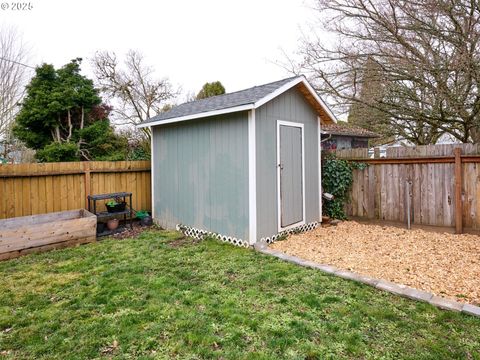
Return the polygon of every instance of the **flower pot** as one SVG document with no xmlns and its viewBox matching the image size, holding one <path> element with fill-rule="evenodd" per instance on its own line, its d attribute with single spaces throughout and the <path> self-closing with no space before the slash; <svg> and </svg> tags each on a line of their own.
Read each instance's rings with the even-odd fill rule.
<svg viewBox="0 0 480 360">
<path fill-rule="evenodd" d="M 141 219 L 141 224 L 144 226 L 151 226 L 153 224 L 153 220 L 151 216 L 146 216 Z"/>
<path fill-rule="evenodd" d="M 118 228 L 119 222 L 119 220 L 117 219 L 109 219 L 107 222 L 107 228 L 111 231 L 112 231 Z"/>
<path fill-rule="evenodd" d="M 113 206 L 106 205 L 107 211 L 110 213 L 120 212 L 125 211 L 126 205 L 126 203 L 124 202 L 120 203 L 119 203 Z"/>
</svg>

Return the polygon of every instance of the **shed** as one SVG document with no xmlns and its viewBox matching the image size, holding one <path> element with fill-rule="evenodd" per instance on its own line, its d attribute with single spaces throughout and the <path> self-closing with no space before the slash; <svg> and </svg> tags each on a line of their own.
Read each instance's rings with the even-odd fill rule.
<svg viewBox="0 0 480 360">
<path fill-rule="evenodd" d="M 139 127 L 150 127 L 152 131 L 151 157 L 152 185 L 152 209 L 154 221 L 164 228 L 180 228 L 189 235 L 196 236 L 213 233 L 220 238 L 238 245 L 252 245 L 258 241 L 270 242 L 286 232 L 306 230 L 316 227 L 321 220 L 321 160 L 320 129 L 321 123 L 335 123 L 335 117 L 305 78 L 297 76 L 243 90 L 179 105 L 142 123 Z"/>
<path fill-rule="evenodd" d="M 322 127 L 322 150 L 336 150 L 360 148 L 369 148 L 369 140 L 382 137 L 379 134 L 357 126 L 339 122 L 332 124 L 324 124 Z"/>
</svg>

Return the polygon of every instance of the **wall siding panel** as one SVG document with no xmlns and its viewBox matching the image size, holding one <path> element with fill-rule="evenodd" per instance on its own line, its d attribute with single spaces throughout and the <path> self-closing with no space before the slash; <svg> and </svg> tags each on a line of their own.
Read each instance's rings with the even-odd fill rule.
<svg viewBox="0 0 480 360">
<path fill-rule="evenodd" d="M 155 219 L 165 228 L 174 228 L 178 223 L 243 239 L 248 241 L 248 124 L 246 111 L 231 114 L 154 127 L 153 133 L 155 145 L 154 166 Z"/>
<path fill-rule="evenodd" d="M 277 185 L 277 120 L 304 123 L 305 147 L 305 201 L 306 223 L 320 220 L 318 197 L 319 192 L 318 179 L 318 133 L 317 114 L 306 101 L 301 93 L 297 89 L 293 88 L 268 102 L 256 110 L 255 116 L 256 130 L 257 213 L 257 239 L 274 235 L 278 232 Z"/>
</svg>

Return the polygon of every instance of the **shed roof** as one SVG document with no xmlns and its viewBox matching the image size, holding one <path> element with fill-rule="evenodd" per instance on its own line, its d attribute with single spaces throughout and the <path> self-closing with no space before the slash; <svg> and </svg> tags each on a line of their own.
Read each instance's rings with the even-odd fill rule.
<svg viewBox="0 0 480 360">
<path fill-rule="evenodd" d="M 351 125 L 345 125 L 338 123 L 333 124 L 322 124 L 322 133 L 334 135 L 345 136 L 361 137 L 370 138 L 375 138 L 382 137 L 376 133 L 357 126 Z"/>
<path fill-rule="evenodd" d="M 335 116 L 307 81 L 304 76 L 296 76 L 235 92 L 225 94 L 185 103 L 179 105 L 166 112 L 160 114 L 145 121 L 138 126 L 145 127 L 187 120 L 245 110 L 254 109 L 264 104 L 277 96 L 293 87 L 298 87 L 307 100 L 317 111 L 322 120 L 322 123 L 332 123 L 336 122 Z"/>
</svg>

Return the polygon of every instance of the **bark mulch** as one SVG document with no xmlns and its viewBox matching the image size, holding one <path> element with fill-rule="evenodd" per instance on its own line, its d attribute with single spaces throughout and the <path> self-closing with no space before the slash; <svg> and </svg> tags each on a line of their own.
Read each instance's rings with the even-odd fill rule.
<svg viewBox="0 0 480 360">
<path fill-rule="evenodd" d="M 333 265 L 339 268 L 431 292 L 437 295 L 480 306 L 480 236 L 466 234 L 458 235 L 420 230 L 407 230 L 396 227 L 366 224 L 361 224 L 354 221 L 341 222 L 338 226 L 321 227 L 305 233 L 288 236 L 288 239 L 274 243 L 269 247 L 289 254 L 319 263 Z"/>
</svg>

